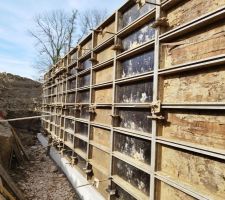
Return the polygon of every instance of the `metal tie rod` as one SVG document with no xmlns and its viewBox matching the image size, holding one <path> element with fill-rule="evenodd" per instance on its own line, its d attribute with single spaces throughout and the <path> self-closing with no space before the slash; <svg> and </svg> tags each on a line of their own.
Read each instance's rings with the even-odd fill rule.
<svg viewBox="0 0 225 200">
<path fill-rule="evenodd" d="M 30 117 L 18 118 L 8 119 L 0 120 L 0 122 L 4 122 L 17 121 L 24 120 L 33 119 L 45 117 L 51 116 L 55 116 L 57 114 L 54 114 L 50 115 L 46 115 L 34 116 Z"/>
</svg>

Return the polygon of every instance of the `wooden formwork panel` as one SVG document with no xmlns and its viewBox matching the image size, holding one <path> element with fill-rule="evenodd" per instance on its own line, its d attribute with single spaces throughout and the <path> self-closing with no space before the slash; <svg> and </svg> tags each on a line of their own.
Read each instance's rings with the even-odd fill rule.
<svg viewBox="0 0 225 200">
<path fill-rule="evenodd" d="M 119 177 L 127 183 L 128 187 L 130 186 L 131 188 L 133 187 L 137 189 L 144 195 L 149 196 L 150 190 L 150 175 L 149 175 L 144 172 L 125 162 L 116 158 L 113 158 L 113 175 L 115 175 Z"/>
<path fill-rule="evenodd" d="M 92 121 L 96 123 L 104 124 L 110 126 L 111 126 L 112 117 L 111 119 L 112 110 L 109 108 L 97 108 L 95 111 L 95 113 L 92 118 Z"/>
<path fill-rule="evenodd" d="M 111 86 L 110 88 L 96 89 L 94 91 L 94 103 L 106 103 L 111 104 L 112 102 L 113 90 Z"/>
<path fill-rule="evenodd" d="M 81 87 L 89 86 L 90 84 L 90 74 L 86 74 L 82 76 L 79 76 L 78 79 L 78 88 Z"/>
<path fill-rule="evenodd" d="M 135 200 L 137 199 L 133 197 L 127 192 L 117 185 L 113 183 L 112 184 L 112 188 L 115 188 L 116 192 L 116 195 L 112 196 L 112 200 L 128 200 L 126 199 L 131 200 Z"/>
<path fill-rule="evenodd" d="M 101 51 L 96 53 L 96 58 L 98 62 L 99 63 L 100 63 L 104 62 L 113 58 L 114 54 L 115 51 L 112 49 L 113 45 L 111 45 L 105 49 Z"/>
<path fill-rule="evenodd" d="M 164 103 L 185 103 L 208 102 L 225 102 L 225 93 L 221 91 L 225 91 L 225 65 L 221 66 L 214 66 L 213 68 L 191 71 L 174 75 L 166 76 L 163 77 L 162 82 L 161 96 Z"/>
<path fill-rule="evenodd" d="M 96 143 L 104 146 L 108 148 L 110 148 L 111 144 L 111 134 L 110 130 L 105 129 L 92 126 L 91 128 L 91 132 L 90 137 L 91 141 L 95 142 Z"/>
<path fill-rule="evenodd" d="M 161 44 L 161 50 L 160 68 L 167 68 L 171 67 L 175 65 L 183 64 L 188 62 L 192 62 L 211 57 L 220 55 L 225 53 L 225 34 L 224 36 L 225 28 L 225 21 L 222 20 L 218 22 L 201 29 L 179 38 L 173 41 L 170 41 L 172 45 L 165 45 Z M 173 46 L 173 42 L 175 42 L 174 44 Z"/>
<path fill-rule="evenodd" d="M 150 110 L 144 109 L 126 108 L 120 108 L 122 109 L 117 109 L 117 113 L 119 117 L 119 120 L 118 120 L 116 125 L 115 126 L 138 132 L 151 134 L 152 130 L 152 123 L 151 119 L 148 119 L 148 116 L 151 115 Z"/>
<path fill-rule="evenodd" d="M 80 56 L 82 56 L 86 54 L 92 50 L 92 40 L 90 40 L 85 43 L 81 45 Z"/>
<path fill-rule="evenodd" d="M 152 71 L 154 67 L 154 50 L 152 50 L 130 58 L 119 62 L 117 66 L 117 71 L 116 78 L 124 78 L 142 74 L 148 72 Z"/>
<path fill-rule="evenodd" d="M 103 68 L 96 71 L 95 72 L 93 83 L 96 84 L 98 84 L 112 81 L 113 79 L 113 65 L 109 65 L 109 66 Z"/>
<path fill-rule="evenodd" d="M 97 46 L 104 42 L 105 41 L 113 36 L 111 33 L 114 33 L 115 33 L 115 21 L 111 23 L 104 27 L 100 27 L 102 28 L 102 32 L 98 33 L 96 39 Z M 109 33 L 106 32 L 111 32 Z"/>
<path fill-rule="evenodd" d="M 80 122 L 76 122 L 75 125 L 75 133 L 78 134 L 82 135 L 87 137 L 88 135 L 88 124 Z"/>
<path fill-rule="evenodd" d="M 75 92 L 71 93 L 68 93 L 65 99 L 66 99 L 66 103 L 75 103 Z"/>
<path fill-rule="evenodd" d="M 153 23 L 153 21 L 152 21 L 147 24 L 144 25 L 140 28 L 134 32 L 133 32 L 129 35 L 124 38 L 122 38 L 122 46 L 124 51 L 135 48 L 146 42 L 147 42 L 155 38 L 155 29 L 151 27 Z"/>
<path fill-rule="evenodd" d="M 89 113 L 89 105 L 80 105 L 80 106 L 76 111 L 76 117 L 78 118 L 89 119 L 90 114 Z"/>
<path fill-rule="evenodd" d="M 117 86 L 116 95 L 117 99 L 117 103 L 145 103 L 150 102 L 152 101 L 153 89 L 153 83 L 151 78 L 148 79 L 150 80 L 143 80 L 140 82 L 127 84 L 119 85 Z"/>
<path fill-rule="evenodd" d="M 165 11 L 165 16 L 167 17 L 169 26 L 168 26 L 167 30 L 170 30 L 177 27 L 182 25 L 195 19 L 206 14 L 216 10 L 219 8 L 220 8 L 225 5 L 225 1 L 223 0 L 184 0 L 177 4 L 178 5 L 172 6 L 170 10 Z"/>
<path fill-rule="evenodd" d="M 158 131 L 158 136 L 164 137 L 164 138 L 177 140 L 177 141 L 193 143 L 195 145 L 203 145 L 207 148 L 211 148 L 209 147 L 225 150 L 225 112 L 216 110 L 209 111 L 199 110 L 186 111 L 174 110 L 165 110 L 163 114 L 166 118 L 166 122 L 162 124 Z"/>
<path fill-rule="evenodd" d="M 103 173 L 102 172 L 102 171 L 92 166 L 93 175 L 91 179 L 91 181 L 98 180 L 103 182 L 100 182 L 98 188 L 96 188 L 98 192 L 100 192 L 102 194 L 105 199 L 107 199 L 109 195 L 106 190 L 108 188 L 109 182 L 110 181 L 105 181 L 110 177 L 108 176 Z"/>
<path fill-rule="evenodd" d="M 86 154 L 87 152 L 87 143 L 84 141 L 80 139 L 76 138 L 75 137 L 74 146 L 75 148 L 80 150 L 84 153 Z"/>
<path fill-rule="evenodd" d="M 177 189 L 161 181 L 157 180 L 156 181 L 156 200 L 197 200 L 197 199 Z"/>
<path fill-rule="evenodd" d="M 138 6 L 138 4 L 134 4 L 134 5 L 127 9 L 121 12 L 121 16 L 119 22 L 119 27 L 117 28 L 121 29 L 132 23 L 134 21 L 140 17 L 144 15 L 155 7 L 154 5 L 149 4 L 145 4 L 142 6 Z"/>
<path fill-rule="evenodd" d="M 114 133 L 114 146 L 113 148 L 114 152 L 118 152 L 128 156 L 136 161 L 149 165 L 150 165 L 151 157 L 151 142 L 140 138 L 123 134 L 119 133 Z"/>
<path fill-rule="evenodd" d="M 90 90 L 85 90 L 77 92 L 77 103 L 89 103 L 90 97 Z"/>
<path fill-rule="evenodd" d="M 68 79 L 67 86 L 67 90 L 75 89 L 76 87 L 76 79 L 70 79 L 69 81 Z M 62 91 L 61 88 L 60 91 Z"/>
<path fill-rule="evenodd" d="M 110 154 L 107 153 L 93 146 L 90 146 L 89 153 L 89 157 L 91 160 L 91 162 L 95 163 L 98 167 L 99 165 L 99 169 L 103 169 L 101 170 L 106 174 L 110 173 L 109 172 L 110 164 Z"/>
<path fill-rule="evenodd" d="M 91 68 L 92 64 L 92 61 L 91 63 L 90 58 L 89 58 L 85 60 L 80 62 L 79 67 L 80 70 L 84 70 L 90 68 Z"/>
<path fill-rule="evenodd" d="M 225 189 L 224 191 L 225 185 L 224 177 L 225 167 L 225 162 L 222 160 L 183 150 L 171 147 L 158 144 L 157 147 L 157 168 L 158 172 L 180 183 L 184 184 L 188 187 L 197 192 L 208 196 L 210 200 L 211 199 L 223 200 L 225 195 Z"/>
</svg>

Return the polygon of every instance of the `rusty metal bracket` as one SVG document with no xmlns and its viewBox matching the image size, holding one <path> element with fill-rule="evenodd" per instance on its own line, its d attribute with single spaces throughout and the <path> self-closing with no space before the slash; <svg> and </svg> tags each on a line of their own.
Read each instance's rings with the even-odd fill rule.
<svg viewBox="0 0 225 200">
<path fill-rule="evenodd" d="M 116 189 L 107 188 L 106 191 L 110 196 L 114 196 L 116 193 Z"/>
<path fill-rule="evenodd" d="M 90 104 L 88 111 L 90 113 L 95 113 L 96 107 L 97 106 L 91 105 Z"/>
<path fill-rule="evenodd" d="M 76 106 L 75 104 L 74 110 L 81 110 L 82 109 L 82 105 L 81 104 L 77 104 Z"/>
<path fill-rule="evenodd" d="M 161 114 L 161 101 L 160 100 L 153 102 L 151 106 L 151 112 L 153 114 L 146 117 L 149 119 L 163 120 L 165 119 Z"/>
<path fill-rule="evenodd" d="M 166 17 L 162 17 L 155 20 L 155 21 L 151 26 L 152 28 L 163 27 L 168 27 L 169 26 L 168 19 Z"/>
<path fill-rule="evenodd" d="M 159 99 L 158 101 L 152 102 L 151 109 L 151 113 L 156 114 L 161 112 L 161 102 Z"/>
<path fill-rule="evenodd" d="M 119 44 L 115 44 L 112 48 L 112 50 L 116 51 L 123 50 L 123 47 Z"/>
</svg>

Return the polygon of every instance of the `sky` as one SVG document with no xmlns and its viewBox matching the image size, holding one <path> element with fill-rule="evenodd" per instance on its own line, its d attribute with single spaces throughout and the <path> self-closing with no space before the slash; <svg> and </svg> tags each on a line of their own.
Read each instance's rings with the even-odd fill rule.
<svg viewBox="0 0 225 200">
<path fill-rule="evenodd" d="M 36 59 L 35 57 L 36 55 L 35 42 L 33 38 L 29 35 L 28 30 L 34 26 L 33 19 L 35 15 L 48 11 L 60 9 L 67 11 L 74 9 L 81 11 L 94 8 L 107 9 L 110 14 L 112 13 L 123 4 L 125 0 L 0 0 L 0 72 L 5 72 L 14 74 L 29 78 L 36 79 L 39 77 L 39 72 L 33 67 Z"/>
</svg>

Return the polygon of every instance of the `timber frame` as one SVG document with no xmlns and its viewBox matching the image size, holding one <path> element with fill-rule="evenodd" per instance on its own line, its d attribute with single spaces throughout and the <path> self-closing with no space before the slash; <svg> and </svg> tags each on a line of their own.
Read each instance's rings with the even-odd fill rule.
<svg viewBox="0 0 225 200">
<path fill-rule="evenodd" d="M 90 182 L 98 180 L 100 184 L 95 188 L 107 199 L 169 200 L 178 199 L 198 200 L 224 199 L 225 191 L 219 188 L 225 187 L 224 179 L 216 176 L 225 176 L 215 173 L 225 171 L 225 96 L 221 93 L 225 93 L 225 37 L 224 33 L 225 27 L 225 0 L 199 0 L 197 5 L 195 0 L 173 0 L 139 1 L 129 0 L 85 38 L 46 73 L 43 88 L 43 115 L 54 114 L 54 116 L 43 117 L 43 126 L 48 133 L 52 135 L 55 147 L 69 160 L 70 164 L 79 170 Z M 137 60 L 145 60 L 148 64 L 153 63 L 153 67 L 144 68 L 141 72 L 131 67 Z M 196 165 L 201 165 L 203 170 L 201 180 L 194 179 L 201 175 Z M 188 178 L 185 170 L 188 164 L 190 169 Z M 208 186 L 210 182 L 214 182 L 215 188 Z M 134 155 L 131 148 L 136 148 Z M 138 119 L 143 122 L 137 125 Z"/>
</svg>

